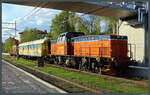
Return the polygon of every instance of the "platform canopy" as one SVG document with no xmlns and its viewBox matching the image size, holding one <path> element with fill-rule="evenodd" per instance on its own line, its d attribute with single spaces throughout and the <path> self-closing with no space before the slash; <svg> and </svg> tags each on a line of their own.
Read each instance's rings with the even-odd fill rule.
<svg viewBox="0 0 150 95">
<path fill-rule="evenodd" d="M 63 10 L 69 11 L 82 13 L 91 14 L 99 16 L 104 16 L 114 18 L 124 18 L 129 16 L 133 16 L 137 14 L 137 10 L 130 8 L 128 8 L 124 6 L 120 6 L 120 4 L 118 3 L 112 4 L 114 3 L 107 2 L 103 2 L 96 0 L 84 0 L 79 2 L 75 2 L 65 1 L 59 2 L 62 0 L 57 0 L 57 3 L 56 1 L 46 2 L 32 2 L 29 0 L 27 0 L 31 2 L 18 2 L 8 1 L 4 1 L 4 3 L 15 4 L 23 5 L 28 6 L 38 7 L 54 9 Z M 108 1 L 110 0 L 105 0 Z M 139 1 L 141 0 L 136 0 Z"/>
</svg>

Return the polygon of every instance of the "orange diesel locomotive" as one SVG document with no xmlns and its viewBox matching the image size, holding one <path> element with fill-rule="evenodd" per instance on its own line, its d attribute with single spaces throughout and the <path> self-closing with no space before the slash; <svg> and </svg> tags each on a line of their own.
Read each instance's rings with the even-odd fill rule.
<svg viewBox="0 0 150 95">
<path fill-rule="evenodd" d="M 49 57 L 51 58 L 47 58 L 44 60 L 49 59 L 53 63 L 61 64 L 66 66 L 73 67 L 79 69 L 90 70 L 94 72 L 101 72 L 102 71 L 110 75 L 115 75 L 123 71 L 127 68 L 127 66 L 130 61 L 129 57 L 127 56 L 128 44 L 127 40 L 127 36 L 111 35 L 94 35 L 84 36 L 84 33 L 80 32 L 65 32 L 67 33 L 62 33 L 58 39 L 51 42 L 49 50 L 50 52 Z"/>
</svg>

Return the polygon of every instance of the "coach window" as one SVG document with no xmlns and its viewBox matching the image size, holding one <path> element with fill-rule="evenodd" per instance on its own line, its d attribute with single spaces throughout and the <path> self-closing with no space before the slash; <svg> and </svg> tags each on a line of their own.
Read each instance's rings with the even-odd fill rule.
<svg viewBox="0 0 150 95">
<path fill-rule="evenodd" d="M 33 50 L 33 46 L 32 44 L 32 48 Z"/>
<path fill-rule="evenodd" d="M 37 50 L 38 48 L 38 44 L 36 44 Z"/>
<path fill-rule="evenodd" d="M 30 47 L 28 44 L 28 51 Z"/>
<path fill-rule="evenodd" d="M 33 45 L 33 49 L 35 49 L 35 45 Z"/>
<path fill-rule="evenodd" d="M 35 49 L 37 49 L 37 45 L 35 43 L 34 47 L 35 45 Z"/>
<path fill-rule="evenodd" d="M 40 43 L 38 46 L 39 50 L 40 48 Z"/>
</svg>

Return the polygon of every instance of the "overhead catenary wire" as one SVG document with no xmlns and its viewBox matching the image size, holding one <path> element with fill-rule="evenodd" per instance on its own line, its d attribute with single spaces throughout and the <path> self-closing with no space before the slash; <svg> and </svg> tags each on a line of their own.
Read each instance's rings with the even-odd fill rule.
<svg viewBox="0 0 150 95">
<path fill-rule="evenodd" d="M 45 2 L 43 3 L 39 6 L 33 9 L 30 13 L 23 17 L 24 19 L 28 19 L 29 18 L 41 10 L 43 6 L 44 6 L 48 3 Z M 40 7 L 39 9 L 37 8 Z"/>
<path fill-rule="evenodd" d="M 39 4 L 28 13 L 28 14 L 17 20 L 18 21 L 23 19 L 24 21 L 26 19 L 27 21 L 27 19 L 35 14 L 42 9 L 42 7 L 46 5 L 46 2 L 42 3 L 41 5 L 41 3 Z M 8 31 L 12 29 L 16 31 L 17 31 L 16 26 L 16 24 L 15 27 L 16 28 L 12 28 L 6 27 L 8 28 L 4 27 L 2 28 L 4 29 L 8 29 L 8 30 L 4 32 L 7 32 L 9 36 L 10 34 Z M 15 23 L 11 22 L 13 23 L 4 22 L 1 24 L 14 24 L 16 23 L 16 21 L 15 19 Z M 37 8 L 40 7 L 39 9 Z M 16 33 L 15 34 L 16 36 Z M 12 35 L 12 34 L 11 33 L 11 35 Z"/>
</svg>

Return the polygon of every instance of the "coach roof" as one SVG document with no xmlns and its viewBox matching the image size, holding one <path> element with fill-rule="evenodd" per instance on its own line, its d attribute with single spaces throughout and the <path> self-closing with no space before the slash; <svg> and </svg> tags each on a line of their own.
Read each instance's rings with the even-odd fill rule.
<svg viewBox="0 0 150 95">
<path fill-rule="evenodd" d="M 32 41 L 19 44 L 19 46 L 23 46 L 35 44 L 39 44 L 43 43 L 47 40 L 49 39 L 45 38 L 44 39 L 36 40 Z"/>
</svg>

